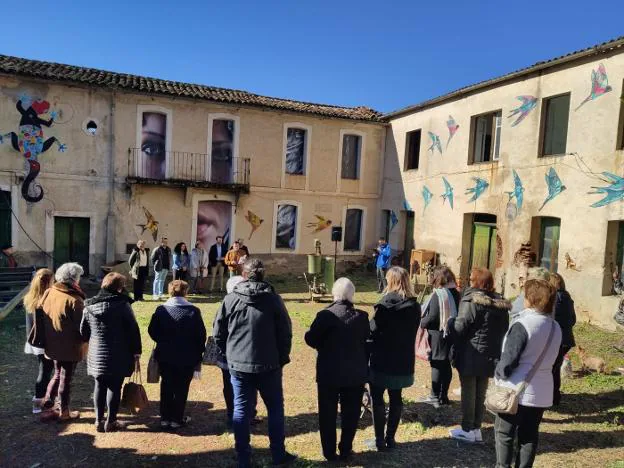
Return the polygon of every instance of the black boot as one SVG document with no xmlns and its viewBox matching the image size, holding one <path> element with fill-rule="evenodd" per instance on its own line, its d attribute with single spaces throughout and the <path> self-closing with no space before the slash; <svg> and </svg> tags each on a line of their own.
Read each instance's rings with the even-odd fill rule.
<svg viewBox="0 0 624 468">
<path fill-rule="evenodd" d="M 395 437 L 401 418 L 402 408 L 402 403 L 394 406 L 391 405 L 389 410 L 386 433 L 385 442 L 387 447 L 391 449 L 396 446 Z"/>
<path fill-rule="evenodd" d="M 375 440 L 376 446 L 378 451 L 383 451 L 387 448 L 384 442 L 384 434 L 386 422 L 385 405 L 373 405 L 373 411 L 372 411 L 374 427 L 375 435 Z"/>
</svg>

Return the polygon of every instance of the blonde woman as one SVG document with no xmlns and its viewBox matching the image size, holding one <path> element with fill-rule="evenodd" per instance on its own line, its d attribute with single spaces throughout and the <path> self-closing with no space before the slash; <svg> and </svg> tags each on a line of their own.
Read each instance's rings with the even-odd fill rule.
<svg viewBox="0 0 624 468">
<path fill-rule="evenodd" d="M 34 324 L 34 313 L 46 290 L 50 288 L 53 283 L 54 273 L 48 269 L 40 269 L 35 274 L 31 282 L 29 290 L 23 300 L 26 319 L 26 337 L 28 338 Z M 35 394 L 33 398 L 33 414 L 37 414 L 41 412 L 41 408 L 54 365 L 52 360 L 48 359 L 45 355 L 44 349 L 32 346 L 26 341 L 24 349 L 25 353 L 37 356 L 38 360 L 38 373 L 35 388 Z"/>
<path fill-rule="evenodd" d="M 416 298 L 406 270 L 399 267 L 391 267 L 386 274 L 387 286 L 383 297 L 375 306 L 375 314 L 370 322 L 371 336 L 370 381 L 376 447 L 381 452 L 395 447 L 395 435 L 400 421 L 402 410 L 402 389 L 413 385 L 414 381 L 415 349 L 414 344 L 421 317 L 421 308 Z M 386 427 L 385 406 L 383 396 L 387 389 L 389 396 L 389 410 Z"/>
</svg>

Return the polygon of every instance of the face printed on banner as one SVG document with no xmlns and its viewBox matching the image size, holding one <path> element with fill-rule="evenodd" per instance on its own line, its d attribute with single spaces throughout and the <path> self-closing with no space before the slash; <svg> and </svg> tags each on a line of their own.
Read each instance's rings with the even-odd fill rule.
<svg viewBox="0 0 624 468">
<path fill-rule="evenodd" d="M 229 120 L 214 120 L 212 128 L 211 166 L 211 181 L 218 183 L 232 183 L 233 157 L 234 146 L 233 142 L 235 121 Z"/>
<path fill-rule="evenodd" d="M 143 177 L 157 179 L 164 179 L 166 174 L 166 132 L 167 116 L 163 114 L 151 112 L 144 112 L 142 118 L 141 147 L 141 159 L 139 172 Z"/>
<path fill-rule="evenodd" d="M 223 236 L 223 244 L 229 244 L 229 235 L 232 218 L 232 203 L 223 201 L 202 201 L 198 203 L 197 232 L 197 241 L 201 243 L 205 249 L 209 249 L 215 243 L 218 236 Z"/>
</svg>

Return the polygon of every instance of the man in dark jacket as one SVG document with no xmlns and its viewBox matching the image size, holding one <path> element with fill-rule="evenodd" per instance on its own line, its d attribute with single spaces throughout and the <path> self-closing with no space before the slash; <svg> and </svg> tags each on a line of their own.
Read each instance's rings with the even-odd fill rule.
<svg viewBox="0 0 624 468">
<path fill-rule="evenodd" d="M 224 261 L 225 256 L 228 250 L 227 245 L 223 244 L 223 236 L 217 236 L 215 244 L 211 246 L 208 256 L 209 258 L 209 266 L 211 269 L 211 283 L 210 292 L 214 291 L 216 277 L 219 276 L 220 283 L 219 292 L 223 292 L 223 278 L 226 265 Z"/>
<path fill-rule="evenodd" d="M 159 300 L 163 294 L 165 285 L 166 278 L 171 266 L 171 250 L 168 246 L 168 239 L 164 236 L 161 240 L 161 245 L 153 251 L 151 259 L 155 275 L 153 285 L 153 295 L 155 300 Z"/>
<path fill-rule="evenodd" d="M 279 465 L 293 461 L 296 457 L 285 451 L 284 412 L 282 378 L 282 367 L 289 362 L 292 339 L 292 331 L 290 318 L 282 300 L 275 292 L 272 286 L 264 281 L 264 266 L 260 260 L 250 259 L 245 263 L 243 271 L 244 281 L 236 285 L 233 292 L 225 297 L 215 319 L 213 333 L 217 345 L 227 357 L 234 393 L 234 408 L 233 423 L 239 467 L 250 467 L 250 419 L 253 414 L 253 406 L 250 402 L 255 401 L 255 391 L 259 392 L 267 408 L 268 414 L 268 427 L 273 463 Z"/>
<path fill-rule="evenodd" d="M 368 314 L 353 308 L 355 288 L 352 282 L 346 278 L 340 278 L 335 282 L 332 291 L 335 302 L 325 309 L 319 312 L 304 338 L 308 345 L 318 350 L 316 366 L 316 378 L 318 391 L 319 427 L 324 457 L 329 461 L 337 459 L 336 452 L 336 427 L 337 405 L 340 400 L 341 416 L 341 440 L 339 445 L 340 459 L 345 461 L 350 457 L 357 426 L 364 385 L 367 379 L 368 369 L 368 360 L 366 344 L 369 334 Z"/>
</svg>

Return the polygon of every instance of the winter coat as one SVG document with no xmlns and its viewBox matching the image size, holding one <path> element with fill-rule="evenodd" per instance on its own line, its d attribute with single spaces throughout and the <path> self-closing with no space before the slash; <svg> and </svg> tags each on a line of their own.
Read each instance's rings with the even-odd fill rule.
<svg viewBox="0 0 624 468">
<path fill-rule="evenodd" d="M 362 385 L 367 381 L 368 367 L 367 341 L 369 334 L 369 323 L 367 314 L 354 308 L 352 303 L 345 301 L 337 301 L 318 313 L 309 330 L 305 335 L 305 340 L 308 345 L 318 351 L 316 366 L 316 380 L 318 384 L 337 387 L 348 387 Z"/>
<path fill-rule="evenodd" d="M 237 284 L 231 294 L 226 295 L 214 321 L 213 330 L 214 340 L 226 357 L 230 370 L 245 373 L 260 373 L 280 368 L 289 362 L 292 340 L 292 327 L 289 315 L 281 298 L 267 282 L 244 281 Z"/>
<path fill-rule="evenodd" d="M 171 248 L 167 247 L 160 246 L 153 250 L 152 254 L 151 259 L 153 266 L 155 272 L 159 272 L 165 269 L 169 270 L 171 266 Z"/>
<path fill-rule="evenodd" d="M 576 322 L 576 317 L 574 305 L 574 302 L 569 293 L 564 290 L 558 290 L 556 295 L 555 308 L 555 319 L 560 326 L 562 334 L 561 346 L 563 346 L 571 348 L 575 346 L 575 341 L 573 333 L 573 328 Z"/>
<path fill-rule="evenodd" d="M 496 366 L 500 358 L 503 340 L 509 324 L 509 312 L 512 304 L 496 293 L 473 288 L 467 288 L 461 299 L 457 318 L 449 320 L 449 327 L 455 348 L 455 366 L 461 375 L 468 376 L 492 377 Z"/>
<path fill-rule="evenodd" d="M 134 301 L 125 294 L 113 293 L 106 290 L 100 290 L 96 296 L 85 301 L 85 307 L 80 329 L 83 339 L 89 341 L 89 348 L 87 358 L 87 374 L 94 377 L 106 376 L 123 377 L 132 375 L 134 368 L 134 355 L 140 355 L 142 351 L 140 331 L 130 305 Z"/>
<path fill-rule="evenodd" d="M 239 266 L 240 259 L 244 254 L 240 249 L 236 251 L 234 249 L 230 249 L 226 254 L 224 258 L 224 263 L 226 264 L 230 272 L 236 272 L 238 275 L 240 272 L 240 264 Z"/>
<path fill-rule="evenodd" d="M 427 314 L 423 316 L 420 323 L 420 327 L 428 330 L 429 342 L 431 349 L 431 353 L 430 360 L 446 360 L 450 358 L 452 343 L 449 332 L 445 338 L 444 333 L 440 329 L 440 306 L 437 294 L 434 293 L 431 298 Z M 454 301 L 459 308 L 460 294 L 455 287 L 448 290 Z"/>
<path fill-rule="evenodd" d="M 148 329 L 149 336 L 156 342 L 155 357 L 159 363 L 166 363 L 181 367 L 194 367 L 201 362 L 207 337 L 204 323 L 199 309 L 182 298 L 178 297 L 172 297 L 163 305 L 158 306 L 151 319 Z"/>
<path fill-rule="evenodd" d="M 370 366 L 373 371 L 378 371 L 388 375 L 403 376 L 414 374 L 415 356 L 415 339 L 421 316 L 421 310 L 420 305 L 415 298 L 404 298 L 393 292 L 387 294 L 374 306 L 375 312 L 370 322 L 370 331 L 371 349 Z"/>
<path fill-rule="evenodd" d="M 385 269 L 389 268 L 392 252 L 390 245 L 387 243 L 382 246 L 380 246 L 377 252 L 376 267 L 379 268 Z"/>
<path fill-rule="evenodd" d="M 192 278 L 206 276 L 207 269 L 208 265 L 208 257 L 205 250 L 200 248 L 196 248 L 192 249 L 191 255 L 190 268 L 189 273 Z"/>
<path fill-rule="evenodd" d="M 40 304 L 44 312 L 43 318 L 45 338 L 45 355 L 50 359 L 58 361 L 78 362 L 82 360 L 86 353 L 86 345 L 80 333 L 80 325 L 82 319 L 85 295 L 78 286 L 57 282 L 52 287 L 45 291 Z M 50 313 L 64 311 L 60 323 L 61 331 L 54 330 Z"/>
<path fill-rule="evenodd" d="M 217 243 L 211 246 L 209 253 L 209 264 L 211 268 L 217 266 L 218 260 Z M 226 244 L 221 244 L 221 254 L 224 260 L 228 250 L 228 248 Z M 225 262 L 223 259 L 221 262 L 223 266 L 225 266 Z"/>
<path fill-rule="evenodd" d="M 138 275 L 140 264 L 140 260 L 139 249 L 138 247 L 134 247 L 128 261 L 130 266 L 130 274 L 133 279 L 138 279 Z M 149 249 L 145 247 L 144 251 L 146 256 L 147 263 L 146 267 L 149 267 L 149 262 L 150 258 Z"/>
</svg>

